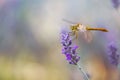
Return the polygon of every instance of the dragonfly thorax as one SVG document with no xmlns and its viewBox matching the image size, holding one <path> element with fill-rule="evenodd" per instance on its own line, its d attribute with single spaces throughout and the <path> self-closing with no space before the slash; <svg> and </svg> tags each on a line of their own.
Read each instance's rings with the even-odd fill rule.
<svg viewBox="0 0 120 80">
<path fill-rule="evenodd" d="M 86 28 L 87 27 L 82 24 L 80 24 L 78 28 L 78 29 L 80 32 L 84 32 L 87 31 Z"/>
</svg>

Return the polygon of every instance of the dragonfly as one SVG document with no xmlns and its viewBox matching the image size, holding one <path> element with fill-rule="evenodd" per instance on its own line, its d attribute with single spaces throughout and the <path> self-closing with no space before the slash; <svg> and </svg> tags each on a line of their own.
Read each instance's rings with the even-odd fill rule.
<svg viewBox="0 0 120 80">
<path fill-rule="evenodd" d="M 108 30 L 104 28 L 99 28 L 87 26 L 79 23 L 74 23 L 65 19 L 63 19 L 64 21 L 70 23 L 74 24 L 75 25 L 71 25 L 70 28 L 71 32 L 69 32 L 71 36 L 75 36 L 75 39 L 78 39 L 78 32 L 80 32 L 84 34 L 85 41 L 86 40 L 88 41 L 86 42 L 91 42 L 92 40 L 92 35 L 91 31 L 95 31 L 108 32 Z"/>
</svg>

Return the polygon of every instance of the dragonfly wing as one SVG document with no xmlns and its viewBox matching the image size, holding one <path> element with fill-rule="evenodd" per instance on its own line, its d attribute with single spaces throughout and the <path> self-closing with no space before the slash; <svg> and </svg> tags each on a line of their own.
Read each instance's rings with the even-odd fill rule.
<svg viewBox="0 0 120 80">
<path fill-rule="evenodd" d="M 89 31 L 85 31 L 84 34 L 85 39 L 87 42 L 91 42 L 92 40 L 92 33 Z"/>
<path fill-rule="evenodd" d="M 68 23 L 75 24 L 77 23 L 70 21 L 66 19 L 61 19 L 64 21 Z"/>
<path fill-rule="evenodd" d="M 77 32 L 75 31 L 71 31 L 73 32 L 69 32 L 69 35 L 73 37 L 72 40 L 75 40 L 77 37 Z"/>
</svg>

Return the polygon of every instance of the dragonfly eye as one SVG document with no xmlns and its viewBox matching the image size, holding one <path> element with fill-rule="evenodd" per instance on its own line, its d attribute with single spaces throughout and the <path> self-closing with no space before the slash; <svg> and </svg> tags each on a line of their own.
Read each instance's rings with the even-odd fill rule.
<svg viewBox="0 0 120 80">
<path fill-rule="evenodd" d="M 71 30 L 73 31 L 74 30 L 74 26 L 71 26 Z"/>
</svg>

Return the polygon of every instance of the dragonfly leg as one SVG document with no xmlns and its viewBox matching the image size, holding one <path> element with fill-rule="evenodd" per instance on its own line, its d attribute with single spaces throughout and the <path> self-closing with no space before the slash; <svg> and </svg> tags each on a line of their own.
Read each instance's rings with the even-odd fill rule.
<svg viewBox="0 0 120 80">
<path fill-rule="evenodd" d="M 75 38 L 78 39 L 78 32 L 75 32 L 75 36 L 76 34 Z"/>
<path fill-rule="evenodd" d="M 75 32 L 69 32 L 70 37 L 71 36 L 74 36 L 75 34 Z"/>
</svg>

